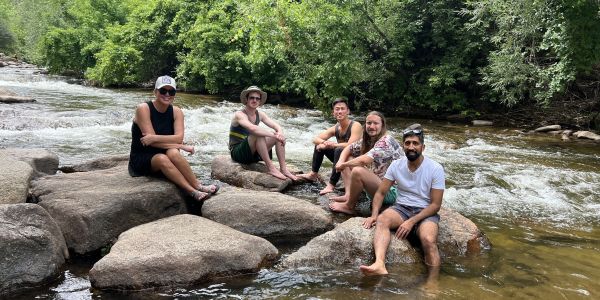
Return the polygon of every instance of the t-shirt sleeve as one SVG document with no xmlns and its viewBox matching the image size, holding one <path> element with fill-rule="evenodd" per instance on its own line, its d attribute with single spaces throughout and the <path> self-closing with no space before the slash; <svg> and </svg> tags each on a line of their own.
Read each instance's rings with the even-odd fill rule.
<svg viewBox="0 0 600 300">
<path fill-rule="evenodd" d="M 433 175 L 432 183 L 432 187 L 433 189 L 437 189 L 444 190 L 445 188 L 445 172 L 443 166 L 438 164 L 434 170 Z"/>
<path fill-rule="evenodd" d="M 351 156 L 356 157 L 360 156 L 360 152 L 361 144 L 362 140 L 359 140 L 349 145 L 350 149 L 350 152 Z"/>
<path fill-rule="evenodd" d="M 393 157 L 393 149 L 388 142 L 388 136 L 386 135 L 385 137 L 380 139 L 376 142 L 371 150 L 366 153 L 366 155 L 370 157 L 374 160 L 380 160 L 385 157 Z"/>
<path fill-rule="evenodd" d="M 384 177 L 384 178 L 389 180 L 392 181 L 396 181 L 394 174 L 394 170 L 398 167 L 398 160 L 394 160 L 387 169 L 385 174 Z"/>
</svg>

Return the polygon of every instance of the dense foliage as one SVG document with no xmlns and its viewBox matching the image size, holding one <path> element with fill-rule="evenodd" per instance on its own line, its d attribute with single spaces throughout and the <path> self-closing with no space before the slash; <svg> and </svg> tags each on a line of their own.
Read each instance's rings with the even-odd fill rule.
<svg viewBox="0 0 600 300">
<path fill-rule="evenodd" d="M 591 72 L 600 64 L 600 3 L 595 0 L 436 0 L 428 1 L 406 0 L 310 0 L 306 1 L 256 0 L 0 0 L 0 49 L 18 54 L 57 73 L 74 73 L 100 85 L 109 86 L 137 85 L 149 81 L 161 73 L 176 76 L 184 88 L 212 93 L 227 93 L 255 83 L 273 93 L 306 97 L 314 106 L 325 109 L 334 96 L 347 95 L 356 107 L 363 109 L 377 109 L 392 113 L 415 109 L 468 113 L 483 103 L 497 102 L 508 106 L 534 102 L 545 105 L 563 94 L 579 75 Z"/>
</svg>

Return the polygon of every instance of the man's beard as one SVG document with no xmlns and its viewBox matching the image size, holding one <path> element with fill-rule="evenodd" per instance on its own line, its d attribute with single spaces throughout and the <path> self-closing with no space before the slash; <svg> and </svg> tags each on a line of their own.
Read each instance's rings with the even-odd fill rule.
<svg viewBox="0 0 600 300">
<path fill-rule="evenodd" d="M 408 160 L 412 162 L 417 160 L 420 157 L 421 153 L 416 151 L 410 151 L 405 153 Z"/>
</svg>

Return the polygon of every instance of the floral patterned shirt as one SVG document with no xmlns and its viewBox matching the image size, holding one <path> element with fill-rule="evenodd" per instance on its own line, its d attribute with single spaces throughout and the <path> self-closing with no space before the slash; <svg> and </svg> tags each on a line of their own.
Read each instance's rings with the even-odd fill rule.
<svg viewBox="0 0 600 300">
<path fill-rule="evenodd" d="M 404 156 L 401 146 L 398 141 L 388 134 L 386 134 L 375 143 L 372 149 L 365 154 L 374 160 L 369 169 L 374 172 L 379 178 L 383 179 L 388 168 L 393 161 Z M 362 140 L 361 139 L 349 145 L 352 157 L 357 157 L 361 155 L 360 151 Z"/>
</svg>

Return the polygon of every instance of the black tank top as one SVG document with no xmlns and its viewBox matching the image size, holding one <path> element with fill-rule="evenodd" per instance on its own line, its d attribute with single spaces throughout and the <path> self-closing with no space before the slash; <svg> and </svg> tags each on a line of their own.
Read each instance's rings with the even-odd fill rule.
<svg viewBox="0 0 600 300">
<path fill-rule="evenodd" d="M 351 135 L 351 131 L 353 124 L 354 121 L 351 120 L 349 125 L 346 131 L 343 136 L 341 136 L 340 129 L 340 124 L 337 124 L 335 128 L 335 136 L 338 143 L 347 143 Z"/>
<path fill-rule="evenodd" d="M 150 109 L 150 117 L 153 128 L 156 135 L 174 135 L 174 118 L 173 107 L 171 104 L 164 113 L 159 112 L 154 106 L 151 101 L 146 102 Z M 132 131 L 131 154 L 140 153 L 163 153 L 164 149 L 157 148 L 150 146 L 144 147 L 140 140 L 142 137 L 142 132 L 138 125 L 134 122 L 132 122 Z"/>
</svg>

